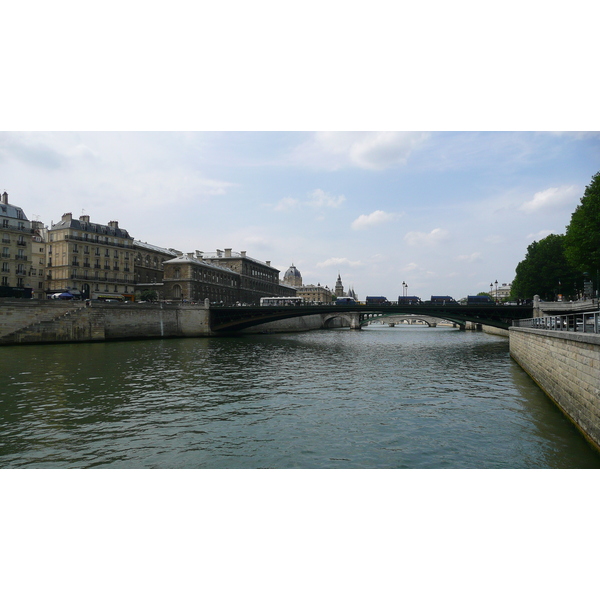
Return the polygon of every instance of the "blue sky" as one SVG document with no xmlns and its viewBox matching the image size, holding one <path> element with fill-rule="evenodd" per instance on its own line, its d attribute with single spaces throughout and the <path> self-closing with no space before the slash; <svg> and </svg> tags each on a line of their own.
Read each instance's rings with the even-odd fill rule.
<svg viewBox="0 0 600 600">
<path fill-rule="evenodd" d="M 396 299 L 406 281 L 409 294 L 427 298 L 433 294 L 461 297 L 489 289 L 490 282 L 509 283 L 529 243 L 551 233 L 562 233 L 586 186 L 600 167 L 600 137 L 597 133 L 461 132 L 215 132 L 197 133 L 175 132 L 7 132 L 0 134 L 0 188 L 9 192 L 10 202 L 22 207 L 30 218 L 58 222 L 64 212 L 89 215 L 95 223 L 116 220 L 137 239 L 186 252 L 230 247 L 272 264 L 283 272 L 293 262 L 302 273 L 304 282 L 333 286 L 339 272 L 346 287 L 353 286 L 359 296 L 382 295 Z"/>
</svg>

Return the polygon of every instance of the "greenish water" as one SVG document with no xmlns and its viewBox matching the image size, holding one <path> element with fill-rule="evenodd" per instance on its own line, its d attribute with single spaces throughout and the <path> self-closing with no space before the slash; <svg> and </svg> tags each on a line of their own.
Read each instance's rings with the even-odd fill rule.
<svg viewBox="0 0 600 600">
<path fill-rule="evenodd" d="M 0 393 L 0 468 L 387 468 L 599 468 L 600 456 L 509 356 L 507 338 L 446 328 L 371 326 L 360 332 L 341 330 L 273 335 L 0 348 L 2 366 Z"/>
</svg>

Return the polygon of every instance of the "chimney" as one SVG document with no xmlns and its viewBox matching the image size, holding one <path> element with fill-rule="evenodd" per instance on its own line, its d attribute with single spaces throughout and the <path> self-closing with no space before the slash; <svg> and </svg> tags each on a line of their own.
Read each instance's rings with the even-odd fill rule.
<svg viewBox="0 0 600 600">
<path fill-rule="evenodd" d="M 108 226 L 116 229 L 118 228 L 118 221 L 110 221 L 108 224 Z"/>
<path fill-rule="evenodd" d="M 194 253 L 192 252 L 188 252 L 190 253 L 187 253 L 188 258 L 190 259 L 194 259 Z"/>
<path fill-rule="evenodd" d="M 266 261 L 267 266 L 271 266 L 271 261 Z"/>
<path fill-rule="evenodd" d="M 241 251 L 240 253 L 243 258 L 246 257 L 246 251 Z"/>
<path fill-rule="evenodd" d="M 225 248 L 225 257 L 227 258 L 231 258 L 232 249 L 230 248 Z"/>
<path fill-rule="evenodd" d="M 202 259 L 203 257 L 203 251 L 196 250 L 196 256 L 198 259 Z"/>
<path fill-rule="evenodd" d="M 70 213 L 64 213 L 62 217 L 62 221 L 68 221 L 72 220 L 72 213 L 68 212 Z"/>
<path fill-rule="evenodd" d="M 8 194 L 6 191 L 2 194 L 1 199 L 2 204 L 8 204 Z"/>
<path fill-rule="evenodd" d="M 88 223 L 90 222 L 90 218 L 89 215 L 81 215 L 79 219 L 81 222 Z"/>
<path fill-rule="evenodd" d="M 219 249 L 217 249 L 216 252 L 217 253 L 217 257 L 221 258 L 222 257 L 223 251 Z"/>
</svg>

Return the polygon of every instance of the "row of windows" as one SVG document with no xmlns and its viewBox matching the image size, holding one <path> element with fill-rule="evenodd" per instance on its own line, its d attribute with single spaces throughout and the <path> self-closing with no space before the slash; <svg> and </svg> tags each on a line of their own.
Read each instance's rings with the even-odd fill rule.
<svg viewBox="0 0 600 600">
<path fill-rule="evenodd" d="M 19 235 L 17 239 L 17 245 L 25 245 L 28 243 L 23 235 Z M 12 241 L 10 236 L 6 234 L 3 234 L 2 239 L 2 243 L 5 244 L 10 244 Z"/>
<path fill-rule="evenodd" d="M 1 285 L 4 286 L 8 286 L 10 285 L 9 281 L 8 276 L 2 276 L 1 279 Z M 17 277 L 16 287 L 24 287 L 24 279 L 20 277 L 18 279 Z"/>
</svg>

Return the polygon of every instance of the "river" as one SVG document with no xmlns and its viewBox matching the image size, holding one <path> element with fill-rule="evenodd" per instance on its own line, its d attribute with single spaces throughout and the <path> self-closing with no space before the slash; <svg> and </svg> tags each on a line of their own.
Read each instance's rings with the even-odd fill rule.
<svg viewBox="0 0 600 600">
<path fill-rule="evenodd" d="M 599 468 L 600 455 L 509 356 L 508 338 L 444 327 L 371 325 L 360 332 L 345 329 L 271 335 L 8 347 L 0 348 L 2 365 L 0 393 L 0 468 L 153 468 L 396 469 Z"/>
</svg>

